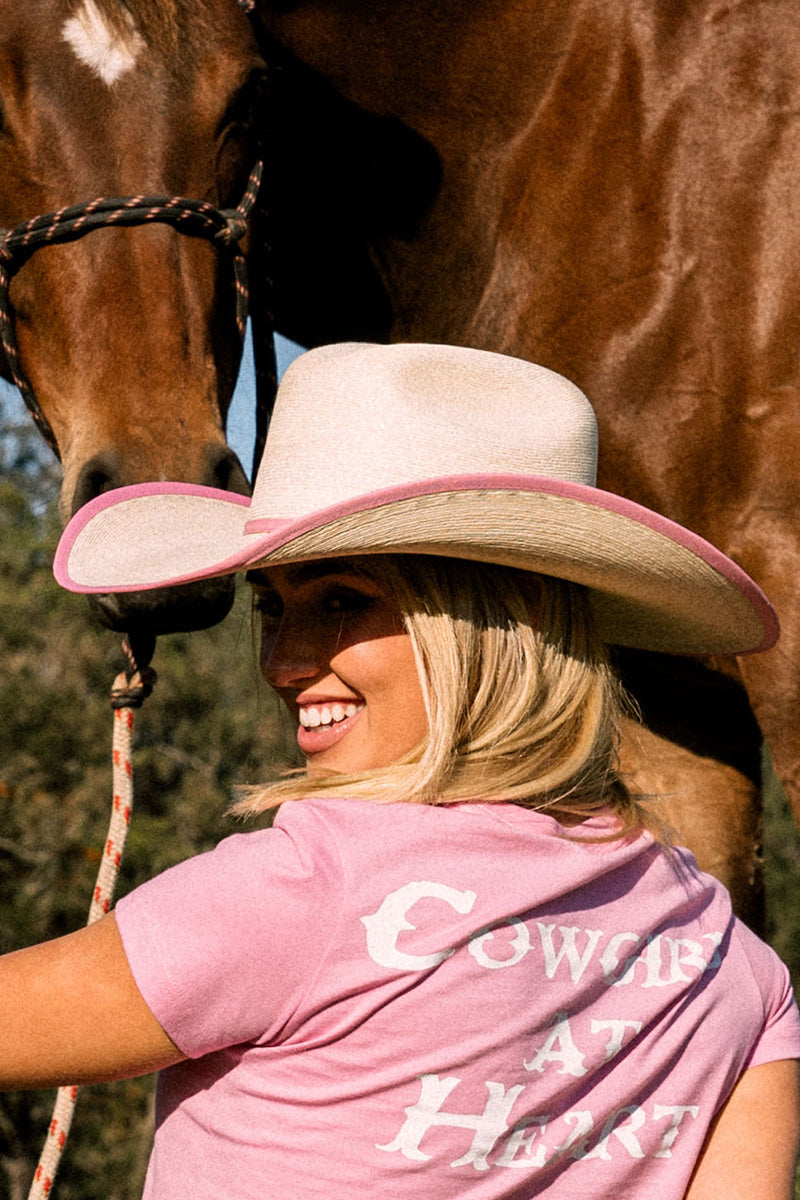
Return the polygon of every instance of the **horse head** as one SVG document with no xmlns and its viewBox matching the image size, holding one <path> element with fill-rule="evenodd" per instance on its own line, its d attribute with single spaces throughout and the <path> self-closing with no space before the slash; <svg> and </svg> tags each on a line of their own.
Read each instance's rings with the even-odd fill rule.
<svg viewBox="0 0 800 1200">
<path fill-rule="evenodd" d="M 241 347 L 241 307 L 238 322 L 232 249 L 246 240 L 246 223 L 229 213 L 242 201 L 257 154 L 255 124 L 264 66 L 246 16 L 233 0 L 42 0 L 30 6 L 0 0 L 0 224 L 6 232 L 0 247 L 0 266 L 8 268 L 3 308 L 9 332 L 0 355 L 0 373 L 18 381 L 64 468 L 60 510 L 65 518 L 98 493 L 144 480 L 175 479 L 245 493 L 249 485 L 239 462 L 225 442 L 225 420 L 236 377 Z M 187 629 L 212 624 L 225 614 L 232 598 L 232 583 L 217 583 L 148 596 L 101 597 L 96 606 L 100 620 L 114 628 Z M 154 213 L 128 228 L 131 205 L 142 197 L 188 197 L 212 224 L 190 213 Z M 86 232 L 107 197 L 124 197 L 116 217 Z M 65 207 L 80 205 L 70 235 L 62 238 Z M 41 240 L 24 238 L 41 214 L 49 214 Z"/>
</svg>

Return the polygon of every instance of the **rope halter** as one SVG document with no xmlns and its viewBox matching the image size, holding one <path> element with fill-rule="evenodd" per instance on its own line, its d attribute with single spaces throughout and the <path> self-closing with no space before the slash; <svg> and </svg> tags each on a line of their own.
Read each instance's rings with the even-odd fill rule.
<svg viewBox="0 0 800 1200">
<path fill-rule="evenodd" d="M 54 435 L 21 364 L 9 294 L 11 278 L 38 247 L 76 241 L 95 229 L 117 226 L 134 226 L 155 223 L 167 224 L 187 235 L 206 239 L 232 255 L 237 327 L 240 339 L 244 337 L 248 305 L 248 290 L 245 260 L 239 242 L 247 232 L 250 214 L 256 199 L 263 172 L 263 163 L 259 160 L 251 171 L 242 200 L 235 209 L 218 209 L 206 201 L 176 196 L 154 196 L 102 197 L 76 204 L 33 218 L 10 229 L 0 229 L 0 339 L 13 379 L 43 437 L 56 455 L 60 456 Z"/>
</svg>

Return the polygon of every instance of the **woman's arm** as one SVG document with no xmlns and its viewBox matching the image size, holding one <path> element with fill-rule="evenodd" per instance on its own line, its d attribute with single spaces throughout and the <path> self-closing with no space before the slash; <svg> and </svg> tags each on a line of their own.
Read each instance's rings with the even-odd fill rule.
<svg viewBox="0 0 800 1200">
<path fill-rule="evenodd" d="M 77 932 L 0 958 L 0 1090 L 96 1082 L 145 1074 L 182 1060 L 183 1056 L 150 1012 L 136 985 L 112 914 Z"/>
<path fill-rule="evenodd" d="M 800 1143 L 800 1064 L 794 1060 L 781 1060 L 754 1067 L 744 1073 L 712 1125 L 685 1200 L 793 1200 L 795 1171 Z"/>
</svg>

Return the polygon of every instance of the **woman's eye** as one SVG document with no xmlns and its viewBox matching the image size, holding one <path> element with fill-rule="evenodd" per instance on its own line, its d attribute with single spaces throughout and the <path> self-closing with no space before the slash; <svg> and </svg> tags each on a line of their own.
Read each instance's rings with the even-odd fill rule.
<svg viewBox="0 0 800 1200">
<path fill-rule="evenodd" d="M 340 617 L 355 614 L 363 611 L 375 602 L 373 597 L 359 591 L 348 589 L 337 589 L 328 593 L 323 599 L 323 608 L 329 614 Z"/>
<path fill-rule="evenodd" d="M 261 618 L 263 622 L 273 623 L 280 621 L 283 611 L 283 606 L 279 596 L 274 593 L 258 591 L 253 592 L 253 609 Z"/>
</svg>

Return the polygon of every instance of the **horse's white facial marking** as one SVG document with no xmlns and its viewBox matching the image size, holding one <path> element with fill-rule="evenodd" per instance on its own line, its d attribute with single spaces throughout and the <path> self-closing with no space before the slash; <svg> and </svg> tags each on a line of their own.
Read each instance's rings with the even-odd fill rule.
<svg viewBox="0 0 800 1200">
<path fill-rule="evenodd" d="M 138 57 L 145 44 L 135 25 L 132 17 L 127 13 L 129 32 L 124 36 L 120 36 L 119 32 L 109 27 L 94 0 L 83 0 L 83 4 L 74 16 L 65 21 L 62 30 L 62 37 L 70 46 L 79 61 L 86 65 L 109 86 L 135 66 Z"/>
</svg>

